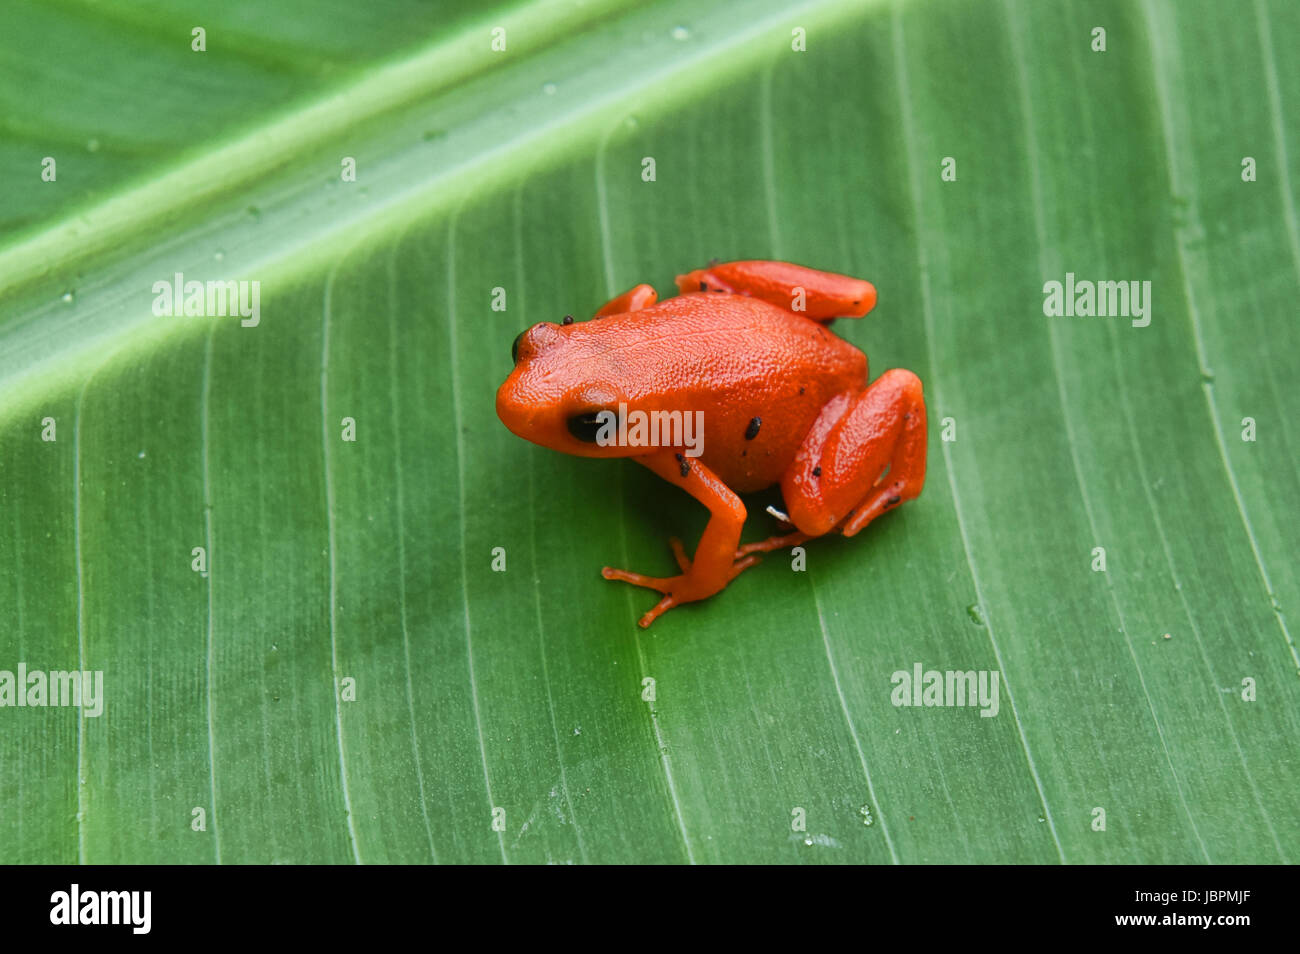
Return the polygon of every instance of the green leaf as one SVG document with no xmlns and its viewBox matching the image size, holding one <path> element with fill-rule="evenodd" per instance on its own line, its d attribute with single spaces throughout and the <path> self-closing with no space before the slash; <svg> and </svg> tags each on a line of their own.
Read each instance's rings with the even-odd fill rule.
<svg viewBox="0 0 1300 954">
<path fill-rule="evenodd" d="M 0 862 L 1284 862 L 1300 857 L 1298 654 L 1289 628 L 1300 600 L 1294 303 L 1300 288 L 1295 55 L 1300 7 L 1271 0 L 1229 11 L 1210 0 L 1038 4 L 970 1 L 527 4 L 433 12 L 423 3 L 140 3 L 127 10 L 67 0 L 5 5 L 0 161 L 6 182 L 0 269 L 0 702 L 6 671 L 102 671 L 105 709 L 0 706 Z M 667 535 L 697 539 L 706 512 L 631 462 L 575 459 L 517 440 L 495 418 L 494 397 L 520 329 L 598 305 L 642 280 L 668 294 L 673 276 L 714 259 L 777 258 L 872 279 L 881 297 L 871 316 L 832 329 L 869 353 L 874 373 L 906 366 L 924 380 L 931 427 L 926 492 L 856 537 L 811 540 L 804 572 L 775 552 L 716 596 L 636 629 L 654 594 L 600 579 L 603 564 L 668 573 Z M 1088 280 L 1151 282 L 1150 320 L 1044 316 L 1044 284 Z M 154 316 L 154 282 L 258 280 L 261 319 Z M 894 673 L 922 670 L 997 672 L 999 708 L 895 706 Z M 749 497 L 748 540 L 771 534 L 775 491 Z"/>
</svg>

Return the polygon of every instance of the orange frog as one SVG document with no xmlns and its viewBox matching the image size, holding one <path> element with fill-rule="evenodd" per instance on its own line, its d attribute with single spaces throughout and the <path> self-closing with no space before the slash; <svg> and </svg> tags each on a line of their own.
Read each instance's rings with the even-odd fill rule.
<svg viewBox="0 0 1300 954">
<path fill-rule="evenodd" d="M 662 579 L 605 567 L 602 575 L 659 591 L 664 596 L 639 622 L 643 628 L 670 608 L 716 594 L 764 552 L 798 544 L 836 529 L 851 537 L 880 515 L 921 494 L 926 468 L 926 415 L 920 379 L 906 369 L 889 370 L 869 385 L 866 355 L 826 328 L 834 317 L 862 317 L 875 305 L 876 291 L 870 282 L 781 262 L 738 260 L 676 277 L 680 294 L 658 303 L 655 289 L 643 283 L 603 305 L 590 322 L 537 323 L 517 336 L 511 351 L 515 366 L 497 393 L 497 414 L 512 433 L 545 447 L 584 457 L 630 457 L 702 502 L 712 514 L 692 559 L 677 538 L 669 541 L 682 573 Z M 789 531 L 754 544 L 738 545 L 747 510 L 737 495 L 779 484 L 788 511 L 780 517 Z M 628 428 L 626 419 L 638 416 L 653 426 Z M 688 441 L 691 421 L 701 421 L 704 430 Z"/>
</svg>

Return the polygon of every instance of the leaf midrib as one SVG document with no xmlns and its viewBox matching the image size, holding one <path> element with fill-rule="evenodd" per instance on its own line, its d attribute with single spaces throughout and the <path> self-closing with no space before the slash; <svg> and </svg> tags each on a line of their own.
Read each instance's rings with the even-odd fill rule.
<svg viewBox="0 0 1300 954">
<path fill-rule="evenodd" d="M 467 48 L 475 29 L 415 53 L 160 176 L 70 216 L 0 252 L 0 273 L 10 277 L 0 294 L 0 382 L 0 421 L 13 418 L 53 393 L 71 391 L 104 354 L 133 354 L 185 329 L 194 334 L 204 325 L 153 318 L 146 308 L 129 306 L 129 300 L 150 301 L 149 285 L 187 253 L 216 242 L 232 252 L 221 279 L 248 277 L 290 279 L 335 257 L 342 237 L 351 247 L 463 201 L 472 186 L 512 178 L 598 144 L 601 130 L 635 102 L 641 115 L 667 112 L 697 91 L 703 80 L 737 75 L 781 48 L 783 24 L 835 23 L 852 17 L 874 0 L 832 6 L 829 0 L 809 0 L 792 10 L 768 0 L 760 13 L 745 3 L 746 27 L 736 31 L 730 5 L 701 12 L 682 0 L 663 7 L 605 16 L 598 28 L 612 39 L 639 38 L 644 64 L 665 64 L 660 68 L 628 69 L 629 57 L 609 58 L 593 76 L 592 63 L 569 63 L 561 57 L 576 22 L 557 15 L 545 33 L 552 44 L 486 78 L 484 56 Z M 414 125 L 393 122 L 391 164 L 417 168 L 400 186 L 373 179 L 372 191 L 386 198 L 319 215 L 307 231 L 289 229 L 285 239 L 237 262 L 240 245 L 219 240 L 237 235 L 239 223 L 227 212 L 216 234 L 203 232 L 214 206 L 243 209 L 250 194 L 290 195 L 285 205 L 295 210 L 320 200 L 313 192 L 319 168 L 293 162 L 298 155 L 347 141 L 348 132 L 406 109 L 417 120 L 433 93 L 442 92 L 434 103 L 450 112 L 467 84 L 488 83 L 499 100 L 536 76 L 573 77 L 580 93 L 553 115 L 533 111 L 517 123 L 521 131 L 502 142 L 481 136 L 458 155 L 440 138 L 446 168 L 429 159 L 430 143 L 412 140 Z M 163 245 L 176 252 L 165 261 L 131 283 L 123 277 L 123 266 L 136 267 Z M 501 20 L 510 36 L 546 16 L 530 7 Z M 80 266 L 87 270 L 75 309 L 60 308 L 59 289 L 71 286 Z M 697 26 L 689 42 L 674 39 L 666 24 L 685 21 Z M 458 68 L 432 71 L 438 57 L 452 58 Z M 489 109 L 474 120 L 483 126 L 501 118 Z M 202 280 L 206 277 L 186 268 L 186 277 Z M 505 98 L 499 109 L 519 109 Z M 622 84 L 605 80 L 630 73 Z M 772 46 L 759 38 L 773 30 Z"/>
</svg>

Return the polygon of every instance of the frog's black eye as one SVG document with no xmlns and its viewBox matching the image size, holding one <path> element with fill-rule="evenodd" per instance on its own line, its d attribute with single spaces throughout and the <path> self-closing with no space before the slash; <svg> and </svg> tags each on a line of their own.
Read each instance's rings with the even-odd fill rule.
<svg viewBox="0 0 1300 954">
<path fill-rule="evenodd" d="M 587 443 L 595 443 L 602 427 L 610 417 L 611 412 L 591 411 L 569 417 L 567 421 L 568 430 L 578 440 Z"/>
<path fill-rule="evenodd" d="M 519 333 L 513 341 L 511 351 L 512 363 L 517 364 L 519 359 L 519 346 L 522 339 L 526 333 L 527 329 L 524 331 Z"/>
</svg>

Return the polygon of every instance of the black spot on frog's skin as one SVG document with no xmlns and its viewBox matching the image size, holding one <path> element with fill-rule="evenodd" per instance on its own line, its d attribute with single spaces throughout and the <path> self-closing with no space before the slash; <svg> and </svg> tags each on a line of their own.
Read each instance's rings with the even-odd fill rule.
<svg viewBox="0 0 1300 954">
<path fill-rule="evenodd" d="M 687 477 L 690 473 L 690 464 L 680 452 L 674 455 L 679 463 L 680 473 L 683 478 Z"/>
<path fill-rule="evenodd" d="M 574 318 L 571 314 L 569 315 L 565 315 L 562 323 L 565 327 L 574 323 Z"/>
<path fill-rule="evenodd" d="M 895 506 L 901 502 L 901 498 L 898 496 L 893 496 L 887 500 L 886 504 L 889 508 Z"/>
<path fill-rule="evenodd" d="M 759 432 L 762 422 L 760 417 L 755 417 L 750 420 L 744 435 L 746 440 L 752 440 L 756 438 Z"/>
<path fill-rule="evenodd" d="M 698 284 L 700 284 L 699 290 L 703 292 L 708 290 L 708 285 L 702 281 Z"/>
<path fill-rule="evenodd" d="M 585 413 L 574 415 L 568 418 L 567 423 L 568 429 L 573 436 L 580 441 L 587 443 L 595 443 L 603 422 L 598 419 L 599 411 L 591 411 Z"/>
<path fill-rule="evenodd" d="M 821 477 L 821 466 L 817 466 L 813 469 L 812 473 L 814 477 Z"/>
<path fill-rule="evenodd" d="M 799 391 L 798 390 L 799 395 L 803 395 L 805 392 L 805 387 L 800 386 Z"/>
<path fill-rule="evenodd" d="M 747 449 L 743 449 L 741 455 L 743 457 L 747 456 Z"/>
</svg>

